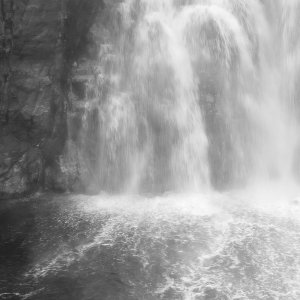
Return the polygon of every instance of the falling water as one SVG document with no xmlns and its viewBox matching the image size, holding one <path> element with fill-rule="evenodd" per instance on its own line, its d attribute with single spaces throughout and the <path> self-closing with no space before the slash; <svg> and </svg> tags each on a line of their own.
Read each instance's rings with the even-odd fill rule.
<svg viewBox="0 0 300 300">
<path fill-rule="evenodd" d="M 100 185 L 107 189 L 135 192 L 147 191 L 156 192 L 171 190 L 198 190 L 209 187 L 209 175 L 207 157 L 207 139 L 202 119 L 201 110 L 198 104 L 198 92 L 189 51 L 185 41 L 184 26 L 175 18 L 176 8 L 171 2 L 149 1 L 140 2 L 128 1 L 120 5 L 121 21 L 121 33 L 116 42 L 116 63 L 109 75 L 111 86 L 107 98 L 101 105 L 100 112 L 100 128 L 99 166 L 100 172 L 99 177 Z M 135 18 L 131 15 L 136 12 Z"/>
<path fill-rule="evenodd" d="M 297 152 L 298 144 L 299 107 L 297 79 L 299 74 L 299 1 L 289 1 L 201 0 L 197 1 L 169 0 L 127 0 L 113 6 L 108 38 L 100 47 L 96 89 L 98 100 L 88 102 L 88 111 L 96 106 L 98 110 L 98 126 L 97 163 L 92 165 L 95 183 L 102 190 L 110 192 L 141 193 L 159 193 L 168 191 L 195 192 L 246 186 L 253 183 L 269 181 L 294 181 L 299 168 Z"/>
</svg>

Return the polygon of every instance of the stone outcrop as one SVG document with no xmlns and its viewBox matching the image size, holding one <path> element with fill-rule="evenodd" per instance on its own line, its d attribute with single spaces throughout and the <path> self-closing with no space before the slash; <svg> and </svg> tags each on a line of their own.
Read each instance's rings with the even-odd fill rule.
<svg viewBox="0 0 300 300">
<path fill-rule="evenodd" d="M 62 159 L 68 137 L 68 117 L 71 104 L 69 97 L 71 85 L 76 87 L 76 83 L 72 83 L 71 77 L 77 61 L 93 55 L 93 47 L 90 43 L 90 32 L 94 21 L 103 6 L 102 0 L 53 0 L 49 1 L 29 0 L 0 0 L 0 6 L 0 145 L 0 199 L 27 195 L 39 189 L 46 189 L 61 191 L 67 190 L 70 179 L 65 177 Z M 77 92 L 79 96 L 83 87 L 81 82 L 77 82 Z M 67 172 L 73 172 L 74 182 L 76 181 L 76 167 Z"/>
</svg>

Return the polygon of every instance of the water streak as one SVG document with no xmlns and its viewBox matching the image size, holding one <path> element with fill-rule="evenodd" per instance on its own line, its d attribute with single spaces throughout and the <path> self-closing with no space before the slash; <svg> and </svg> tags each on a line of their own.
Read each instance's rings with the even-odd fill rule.
<svg viewBox="0 0 300 300">
<path fill-rule="evenodd" d="M 107 30 L 111 33 L 105 43 L 101 44 L 99 57 L 98 82 L 95 88 L 98 92 L 98 101 L 89 101 L 88 109 L 97 107 L 97 122 L 98 130 L 96 162 L 92 164 L 95 185 L 102 191 L 131 193 L 159 193 L 169 191 L 201 191 L 246 186 L 257 182 L 278 181 L 283 182 L 296 181 L 299 174 L 299 108 L 297 80 L 300 74 L 299 26 L 300 1 L 218 0 L 127 0 L 115 5 Z"/>
</svg>

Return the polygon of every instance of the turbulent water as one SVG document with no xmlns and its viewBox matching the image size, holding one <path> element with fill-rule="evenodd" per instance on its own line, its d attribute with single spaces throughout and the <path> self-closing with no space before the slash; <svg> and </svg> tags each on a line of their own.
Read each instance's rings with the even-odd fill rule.
<svg viewBox="0 0 300 300">
<path fill-rule="evenodd" d="M 99 26 L 100 60 L 95 69 L 95 81 L 90 81 L 81 131 L 80 163 L 87 169 L 86 185 L 95 187 L 100 196 L 37 197 L 19 202 L 13 201 L 0 203 L 0 221 L 4 232 L 1 236 L 0 299 L 157 300 L 227 300 L 265 299 L 300 300 L 300 235 L 298 185 L 300 167 L 299 136 L 300 21 L 300 0 L 125 0 L 107 2 L 106 19 Z"/>
<path fill-rule="evenodd" d="M 105 195 L 90 197 L 83 196 L 57 197 L 53 199 L 42 197 L 21 202 L 2 203 L 0 207 L 1 226 L 4 230 L 1 238 L 0 299 L 15 299 L 50 300 L 59 299 L 86 300 L 90 299 L 131 300 L 154 300 L 158 299 L 173 300 L 230 300 L 267 299 L 296 300 L 300 298 L 300 247 L 299 200 L 289 195 L 291 201 L 286 201 L 287 194 L 277 189 L 271 195 L 267 192 L 260 194 L 253 193 L 246 196 L 238 192 L 225 195 L 178 194 L 152 198 L 138 197 L 113 197 Z"/>
</svg>

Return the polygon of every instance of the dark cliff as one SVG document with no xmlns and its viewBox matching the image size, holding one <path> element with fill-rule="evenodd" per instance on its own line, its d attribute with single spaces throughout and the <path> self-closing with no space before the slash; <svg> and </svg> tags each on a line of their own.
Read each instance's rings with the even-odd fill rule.
<svg viewBox="0 0 300 300">
<path fill-rule="evenodd" d="M 80 67 L 77 62 L 81 60 L 92 60 L 97 52 L 91 38 L 93 23 L 105 5 L 101 0 L 53 0 L 49 1 L 29 0 L 1 0 L 0 15 L 1 26 L 0 31 L 0 199 L 27 195 L 40 189 L 60 191 L 68 189 L 68 181 L 62 169 L 60 161 L 64 153 L 68 136 L 68 115 L 72 108 L 70 89 L 80 95 L 84 89 L 84 80 L 72 79 Z M 76 175 L 74 175 L 72 185 L 76 185 Z"/>
</svg>

